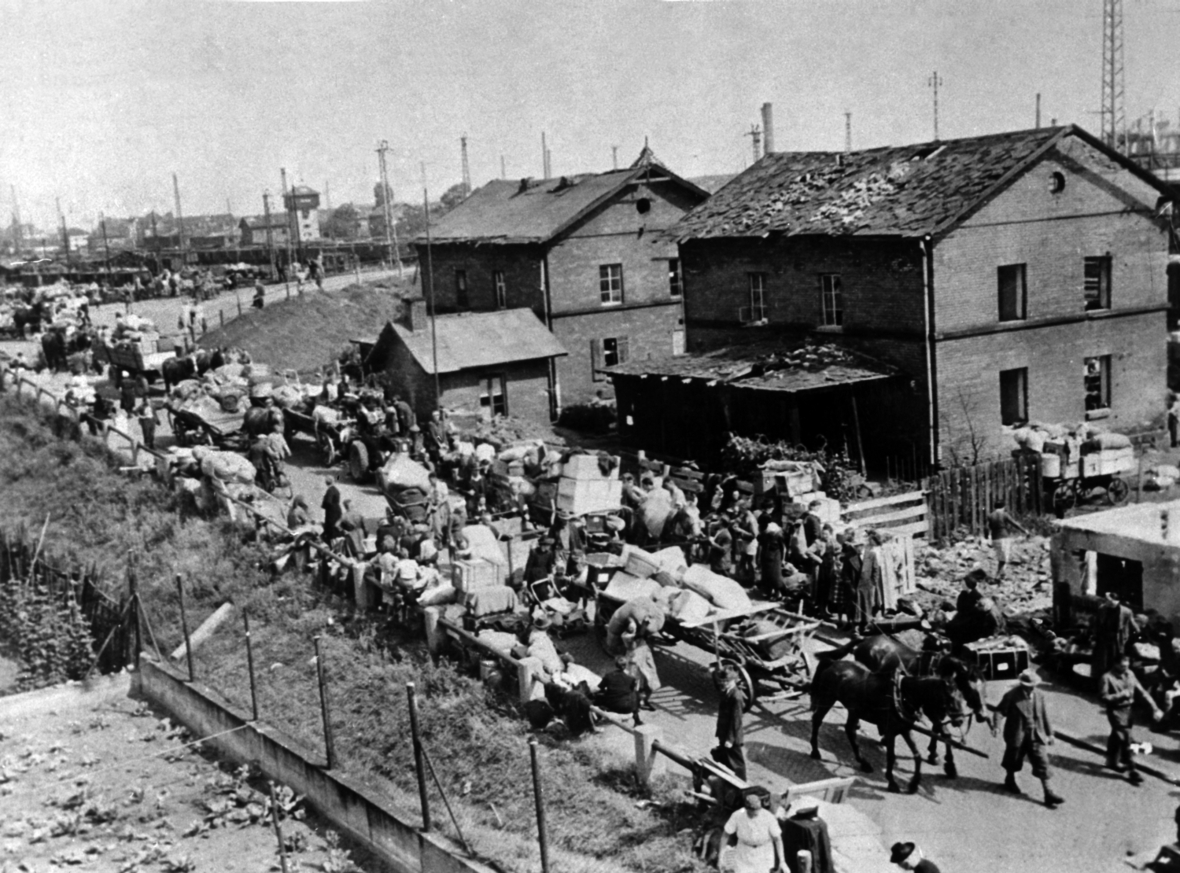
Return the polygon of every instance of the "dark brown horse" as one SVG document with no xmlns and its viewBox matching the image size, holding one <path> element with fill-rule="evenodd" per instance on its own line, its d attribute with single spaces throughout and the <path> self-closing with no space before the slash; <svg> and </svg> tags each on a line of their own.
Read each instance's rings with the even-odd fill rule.
<svg viewBox="0 0 1180 873">
<path fill-rule="evenodd" d="M 936 676 L 953 683 L 962 697 L 967 707 L 976 718 L 990 727 L 992 722 L 986 708 L 984 677 L 976 666 L 938 651 L 918 651 L 889 635 L 879 634 L 852 641 L 845 646 L 820 655 L 821 662 L 835 660 L 850 655 L 873 672 L 889 672 L 900 669 L 908 675 L 923 677 Z M 937 748 L 939 737 L 946 737 L 945 723 L 932 721 L 932 735 L 927 752 L 927 762 L 933 764 L 939 763 Z M 953 748 L 948 742 L 944 772 L 950 778 L 957 778 L 957 768 L 953 755 Z"/>
<path fill-rule="evenodd" d="M 820 664 L 810 688 L 812 714 L 811 757 L 819 761 L 818 733 L 825 716 L 836 703 L 843 705 L 848 714 L 845 732 L 861 772 L 872 772 L 872 766 L 861 756 L 856 737 L 859 722 L 864 721 L 878 726 L 887 753 L 886 776 L 889 791 L 898 792 L 899 788 L 893 776 L 896 738 L 901 736 L 914 758 L 914 774 L 907 786 L 908 793 L 916 793 L 920 783 L 922 761 L 910 731 L 921 713 L 935 724 L 948 719 L 956 726 L 963 722 L 962 696 L 955 684 L 940 677 L 912 677 L 900 672 L 875 673 L 856 661 L 839 660 Z"/>
</svg>

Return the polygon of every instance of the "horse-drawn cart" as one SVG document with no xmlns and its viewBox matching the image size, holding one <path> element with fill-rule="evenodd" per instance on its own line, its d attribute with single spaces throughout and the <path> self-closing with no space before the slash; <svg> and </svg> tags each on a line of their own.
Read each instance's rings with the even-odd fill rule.
<svg viewBox="0 0 1180 873">
<path fill-rule="evenodd" d="M 183 402 L 172 402 L 167 406 L 173 433 L 178 446 L 209 445 L 222 449 L 245 450 L 248 436 L 244 429 L 246 410 L 244 406 L 238 406 L 232 411 L 228 411 L 213 398 L 203 395 L 195 399 Z"/>
<path fill-rule="evenodd" d="M 134 376 L 142 375 L 150 383 L 161 380 L 164 362 L 176 355 L 172 352 L 147 352 L 142 344 L 125 342 L 111 343 L 99 342 L 94 347 L 95 357 L 110 364 L 115 383 L 118 383 L 120 370 Z"/>
<path fill-rule="evenodd" d="M 1129 497 L 1130 487 L 1121 474 L 1133 472 L 1138 464 L 1133 449 L 1128 446 L 1124 448 L 1104 449 L 1086 454 L 1062 455 L 1046 453 L 1042 456 L 1042 471 L 1045 493 L 1050 496 L 1053 506 L 1068 508 L 1085 499 L 1096 489 L 1103 489 L 1108 504 L 1117 505 L 1122 503 Z"/>
<path fill-rule="evenodd" d="M 661 634 L 675 641 L 681 641 L 715 655 L 714 668 L 733 666 L 746 699 L 747 710 L 761 695 L 762 702 L 795 698 L 802 694 L 810 683 L 812 671 L 805 650 L 806 643 L 820 626 L 820 622 L 786 609 L 777 603 L 754 602 L 749 609 L 718 610 L 701 619 L 682 621 L 667 613 Z M 604 588 L 595 591 L 595 627 L 603 640 L 612 615 L 625 602 L 607 594 Z M 762 689 L 766 685 L 772 690 L 768 697 Z"/>
</svg>

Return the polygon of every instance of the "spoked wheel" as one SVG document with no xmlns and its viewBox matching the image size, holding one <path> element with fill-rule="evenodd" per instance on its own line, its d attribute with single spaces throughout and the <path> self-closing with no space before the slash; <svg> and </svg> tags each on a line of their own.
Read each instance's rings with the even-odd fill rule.
<svg viewBox="0 0 1180 873">
<path fill-rule="evenodd" d="M 1129 495 L 1129 484 L 1118 475 L 1112 475 L 1107 487 L 1106 492 L 1107 501 L 1112 505 L 1117 505 L 1126 501 Z"/>
<path fill-rule="evenodd" d="M 737 675 L 738 685 L 742 692 L 745 701 L 743 711 L 749 711 L 755 702 L 757 691 L 756 686 L 746 668 L 740 663 L 731 659 L 721 659 L 720 666 L 733 668 Z"/>
<path fill-rule="evenodd" d="M 1075 483 L 1071 480 L 1060 480 L 1052 492 L 1052 505 L 1055 507 L 1059 506 L 1066 510 L 1074 507 L 1078 500 L 1078 493 Z"/>
</svg>

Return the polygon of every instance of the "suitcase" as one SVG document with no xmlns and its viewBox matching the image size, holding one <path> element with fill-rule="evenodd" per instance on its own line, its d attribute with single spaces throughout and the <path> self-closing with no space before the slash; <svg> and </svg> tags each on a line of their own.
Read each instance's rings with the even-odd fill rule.
<svg viewBox="0 0 1180 873">
<path fill-rule="evenodd" d="M 971 651 L 980 670 L 986 680 L 1015 680 L 1021 672 L 1029 668 L 1029 652 L 1026 644 L 1020 640 L 1005 641 L 999 645 L 994 641 L 985 640 L 977 643 L 968 644 L 967 648 Z"/>
</svg>

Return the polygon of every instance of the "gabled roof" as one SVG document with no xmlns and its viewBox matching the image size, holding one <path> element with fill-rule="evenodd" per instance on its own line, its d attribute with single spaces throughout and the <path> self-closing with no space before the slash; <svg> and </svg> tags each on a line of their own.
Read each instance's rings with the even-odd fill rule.
<svg viewBox="0 0 1180 873">
<path fill-rule="evenodd" d="M 918 237 L 944 232 L 1018 176 L 1064 138 L 1075 135 L 1167 195 L 1167 185 L 1077 126 L 1071 125 L 842 153 L 824 152 L 781 152 L 767 155 L 686 215 L 672 230 L 680 240 L 734 237 L 763 237 L 769 235 L 860 235 Z"/>
<path fill-rule="evenodd" d="M 439 315 L 435 319 L 438 369 L 439 374 L 529 360 L 564 356 L 568 353 L 529 308 Z M 391 329 L 407 348 L 425 372 L 432 375 L 435 371 L 432 332 L 428 323 L 423 330 L 411 331 L 402 323 L 388 322 L 379 339 L 385 339 Z"/>
<path fill-rule="evenodd" d="M 709 352 L 630 362 L 602 369 L 609 376 L 672 378 L 721 383 L 747 388 L 793 392 L 811 391 L 856 382 L 884 379 L 896 374 L 895 369 L 838 346 L 826 344 L 792 342 L 780 339 L 724 347 Z"/>
<path fill-rule="evenodd" d="M 462 242 L 543 243 L 555 237 L 630 184 L 648 182 L 655 184 L 670 181 L 695 193 L 703 200 L 709 194 L 693 183 L 676 175 L 661 164 L 646 146 L 636 163 L 627 169 L 542 180 L 493 180 L 475 191 L 431 226 L 432 240 L 437 243 Z M 415 242 L 425 243 L 424 236 Z"/>
</svg>

